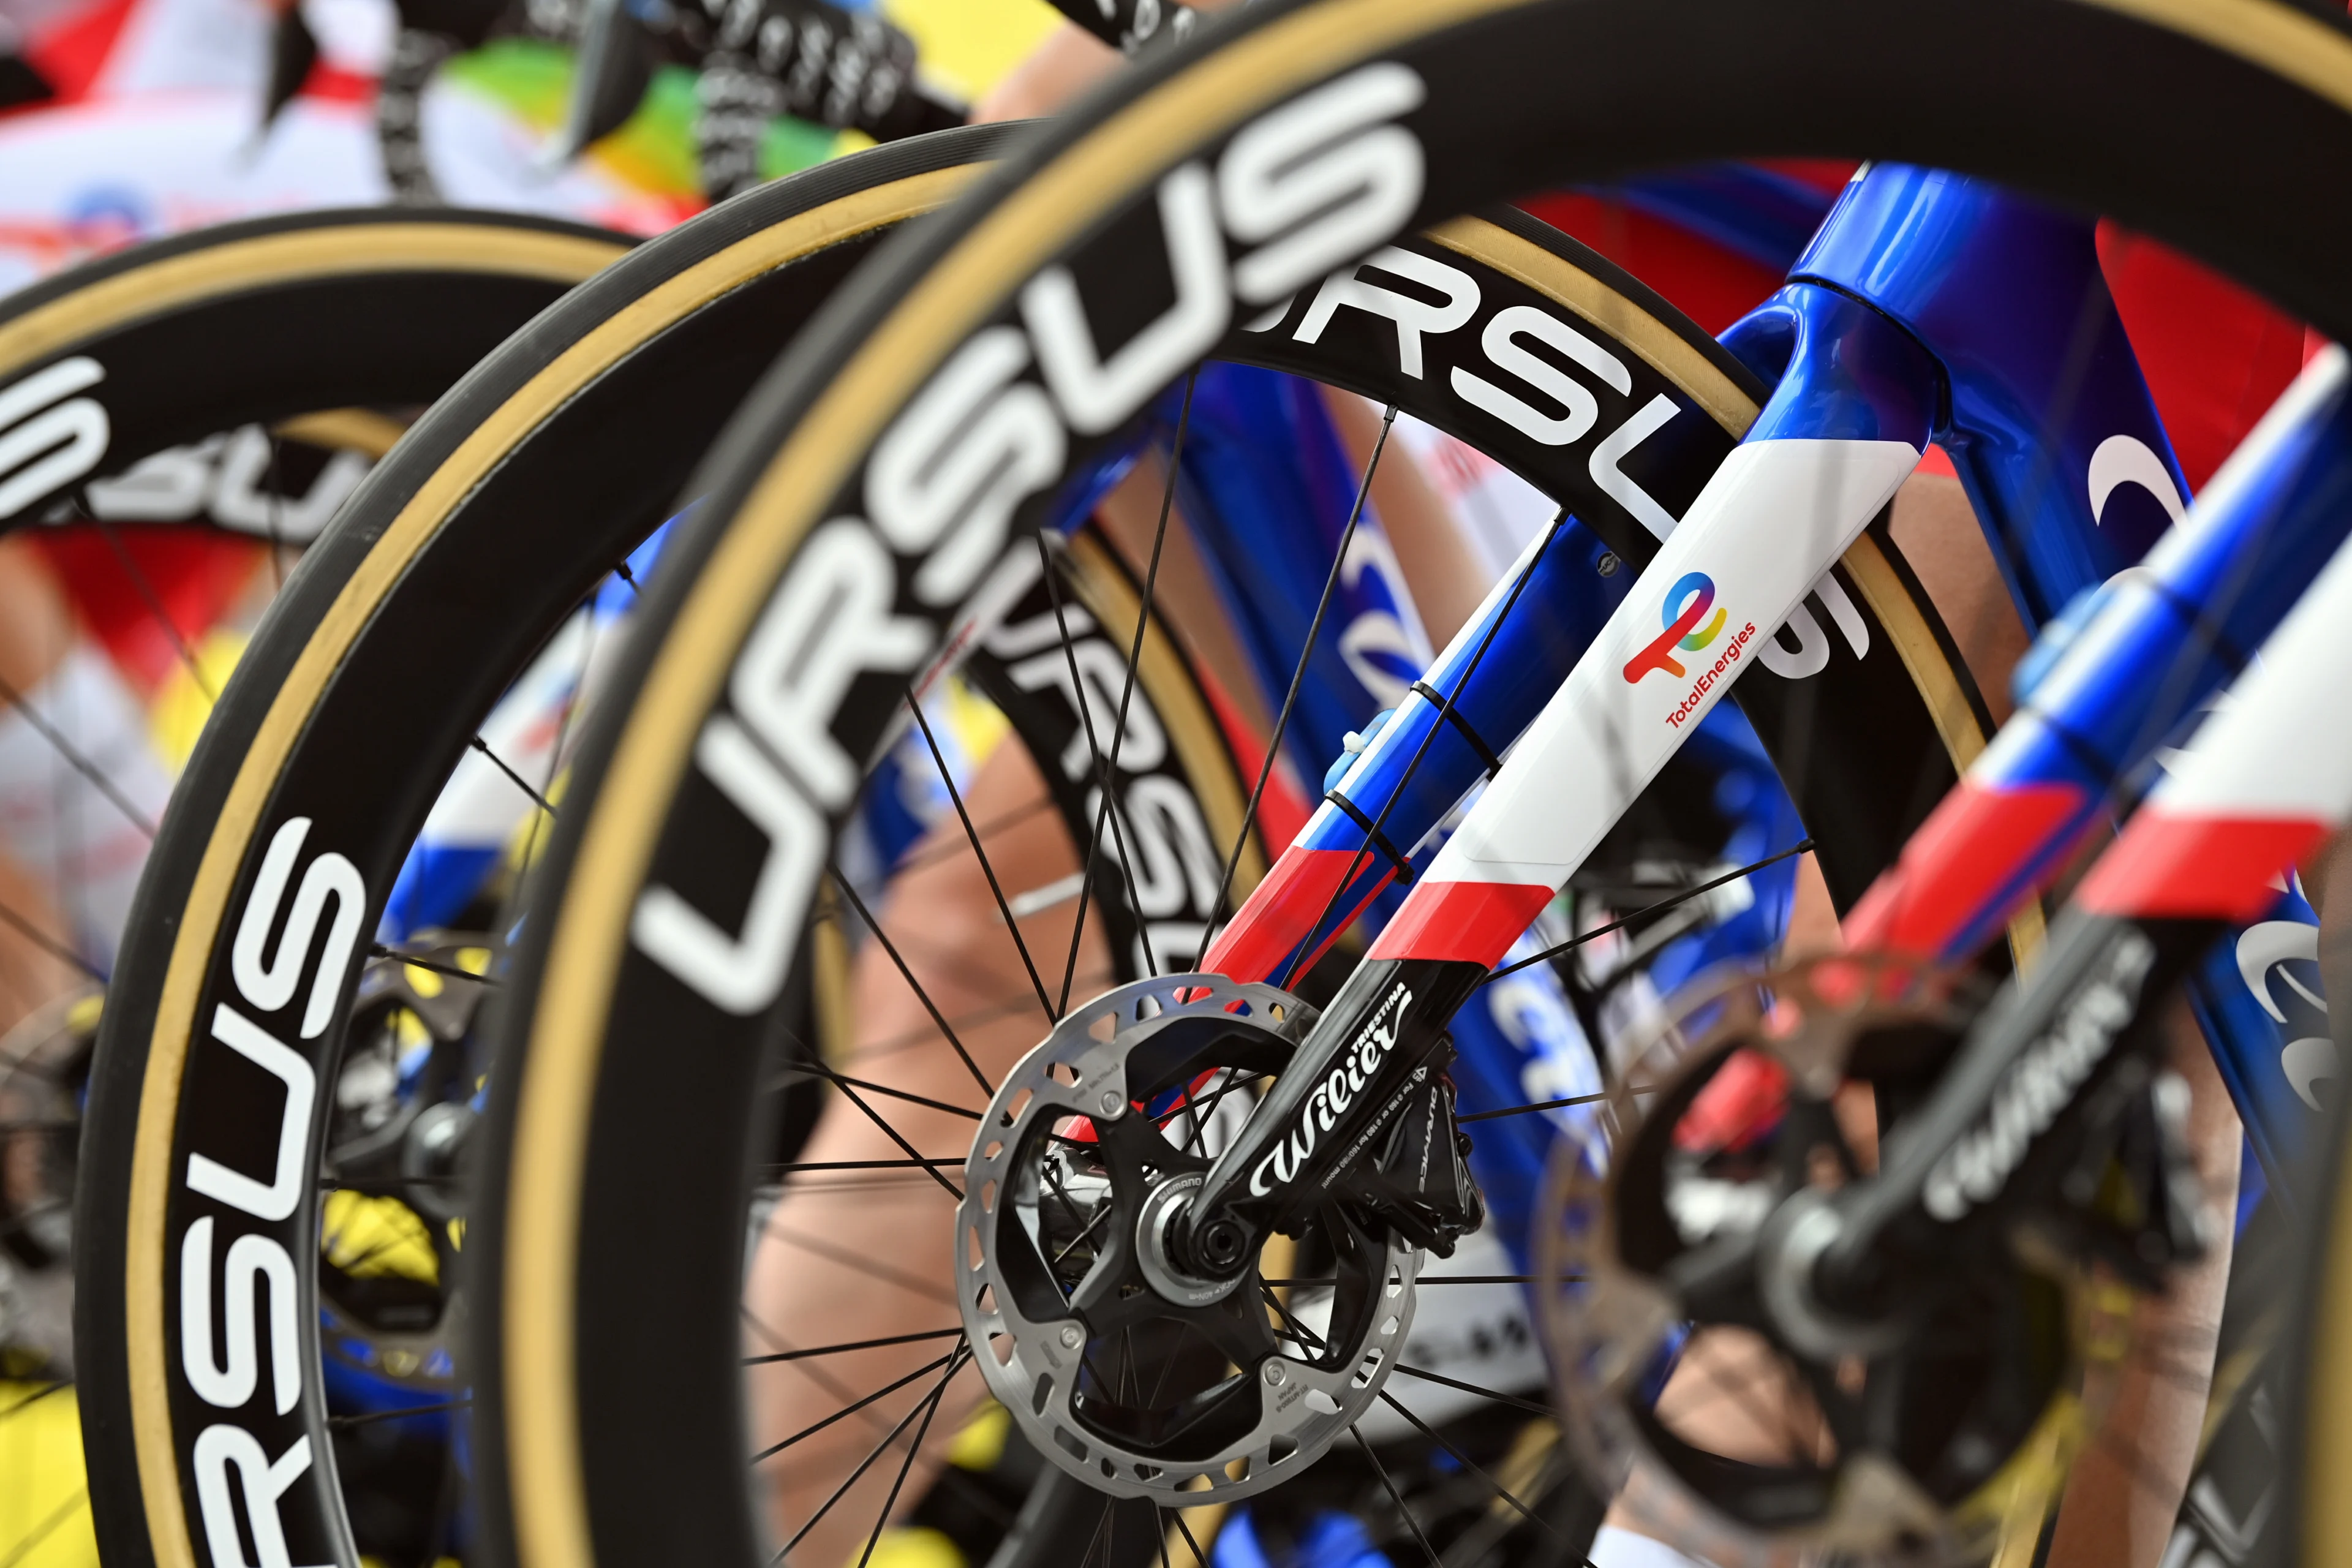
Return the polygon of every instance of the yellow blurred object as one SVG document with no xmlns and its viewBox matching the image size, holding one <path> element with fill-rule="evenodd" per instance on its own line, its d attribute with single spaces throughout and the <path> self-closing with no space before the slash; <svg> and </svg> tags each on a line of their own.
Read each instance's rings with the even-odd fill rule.
<svg viewBox="0 0 2352 1568">
<path fill-rule="evenodd" d="M 438 1261 L 425 1221 L 399 1199 L 373 1196 L 346 1189 L 330 1193 L 324 1203 L 320 1245 L 328 1261 L 356 1279 L 392 1275 L 437 1286 Z"/>
<path fill-rule="evenodd" d="M 184 769 L 211 713 L 214 700 L 205 690 L 221 691 L 250 640 L 246 632 L 217 626 L 197 641 L 193 649 L 195 672 L 201 672 L 203 684 L 185 664 L 174 664 L 156 691 L 149 711 L 150 738 L 168 768 L 175 774 Z"/>
<path fill-rule="evenodd" d="M 79 1034 L 94 1033 L 101 1016 L 104 1002 L 104 994 L 100 992 L 80 998 L 71 1005 L 67 1015 L 67 1027 Z"/>
<path fill-rule="evenodd" d="M 974 772 L 1010 731 L 1010 721 L 997 706 L 958 678 L 950 680 L 943 689 L 947 712 L 947 727 Z"/>
<path fill-rule="evenodd" d="M 415 1051 L 428 1048 L 432 1041 L 431 1033 L 423 1021 L 414 1011 L 404 1007 L 395 1011 L 392 1016 L 395 1043 L 404 1062 Z"/>
<path fill-rule="evenodd" d="M 554 818 L 547 810 L 533 810 L 509 835 L 505 858 L 508 874 L 519 875 L 530 868 L 540 849 L 544 847 L 553 831 Z M 557 773 L 544 790 L 544 800 L 549 806 L 561 806 L 569 781 L 569 769 L 567 765 Z"/>
<path fill-rule="evenodd" d="M 884 0 L 884 16 L 915 39 L 923 75 L 969 101 L 974 101 L 1030 53 L 1061 21 L 1060 15 L 1043 0 Z"/>
<path fill-rule="evenodd" d="M 948 1462 L 966 1471 L 983 1472 L 993 1468 L 1003 1454 L 1010 1426 L 1009 1412 L 1001 1405 L 992 1400 L 976 1412 L 959 1432 L 946 1452 Z"/>
<path fill-rule="evenodd" d="M 41 1382 L 0 1381 L 0 1559 L 14 1568 L 97 1568 L 99 1561 L 86 1486 L 75 1390 Z"/>
<path fill-rule="evenodd" d="M 870 1568 L 965 1568 L 966 1559 L 951 1539 L 941 1531 L 924 1526 L 888 1529 L 879 1537 L 867 1562 Z"/>
</svg>

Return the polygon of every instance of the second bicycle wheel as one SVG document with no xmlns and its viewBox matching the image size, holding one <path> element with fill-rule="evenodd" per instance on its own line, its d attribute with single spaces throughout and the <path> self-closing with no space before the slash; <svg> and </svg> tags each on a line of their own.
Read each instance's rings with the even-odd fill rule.
<svg viewBox="0 0 2352 1568">
<path fill-rule="evenodd" d="M 564 289 L 625 252 L 559 231 L 585 258 L 483 333 L 459 298 L 442 311 L 346 313 L 441 378 L 367 379 L 362 358 L 333 374 L 349 333 L 263 340 L 318 363 L 282 412 L 351 402 L 436 403 L 353 494 L 340 521 L 311 550 L 222 694 L 154 850 L 104 1018 L 83 1137 L 75 1262 L 90 1482 L 103 1552 L 110 1563 L 245 1562 L 250 1488 L 276 1486 L 260 1557 L 306 1563 L 428 1563 L 449 1551 L 463 1497 L 448 1345 L 457 1215 L 442 1203 L 401 1202 L 447 1188 L 446 1166 L 410 1175 L 400 1161 L 426 1100 L 463 1102 L 462 1085 L 417 1089 L 396 1068 L 428 1015 L 459 1027 L 480 988 L 384 959 L 359 984 L 394 882 L 444 784 L 468 753 L 530 824 L 560 738 L 527 724 L 492 746 L 480 727 L 512 681 L 540 668 L 558 728 L 593 637 L 559 637 L 577 605 L 657 527 L 709 433 L 788 335 L 889 226 L 945 199 L 999 138 L 975 131 L 877 152 L 756 193 L 643 247 L 556 304 Z M 301 996 L 284 1036 L 310 1056 L 246 1055 L 220 1007 L 248 1009 L 257 972 Z M 479 222 L 393 216 L 344 222 L 354 234 L 420 226 L 454 234 L 449 251 L 494 270 L 499 252 Z M 275 282 L 215 269 L 229 305 L 267 311 Z M 255 947 L 228 915 L 275 876 Z M 355 1006 L 388 1056 L 342 1048 Z M 357 256 L 399 271 L 396 243 Z M 203 1296 L 179 1289 L 192 1259 L 207 1282 Z M 336 958 L 318 973 L 305 947 L 331 944 Z M 367 1380 L 366 1406 L 348 1403 L 354 1373 Z M 283 844 L 305 860 L 289 889 Z"/>
<path fill-rule="evenodd" d="M 1315 374 L 1307 348 L 1356 318 L 1332 302 L 1375 293 L 1352 258 L 1402 226 L 1600 160 L 1499 163 L 1478 130 L 1586 147 L 1541 116 L 1585 112 L 1539 88 L 1494 104 L 1481 81 L 1523 27 L 1530 58 L 1586 58 L 1608 7 L 1525 7 L 1482 21 L 1339 5 L 1271 9 L 1106 101 L 951 219 L 905 247 L 790 356 L 712 459 L 709 506 L 656 597 L 663 633 L 634 646 L 619 704 L 600 720 L 526 938 L 491 1122 L 483 1389 L 521 1563 L 749 1562 L 789 1542 L 824 1508 L 854 1510 L 856 1554 L 936 1462 L 924 1447 L 963 1367 L 954 1348 L 893 1362 L 839 1321 L 864 1304 L 885 1339 L 932 1331 L 953 1347 L 960 1318 L 1005 1313 L 1006 1270 L 976 1305 L 949 1289 L 971 1258 L 943 1216 L 922 1227 L 839 1215 L 821 1242 L 887 1286 L 836 1284 L 807 1334 L 764 1318 L 745 1342 L 741 1246 L 749 1159 L 769 1073 L 801 1070 L 774 1019 L 792 1001 L 840 827 L 909 674 L 989 635 L 991 572 L 1014 563 L 1104 441 L 1204 355 L 1249 360 L 1267 341 Z M 1020 1306 L 1034 1404 L 1013 1415 L 1069 1474 L 1176 1512 L 1295 1475 L 1380 1518 L 1379 1551 L 1412 1553 L 1428 1515 L 1465 1542 L 1519 1529 L 1508 1504 L 1547 1474 L 1543 1450 L 1420 1448 L 1425 1469 L 1397 1488 L 1385 1460 L 1328 1447 L 1344 1422 L 1298 1423 L 1226 1466 L 1239 1422 L 1192 1442 L 1184 1408 L 1150 1409 L 1153 1381 L 1237 1405 L 1216 1374 L 1268 1335 L 1315 1336 L 1281 1299 L 1192 1360 L 1160 1346 L 1094 1339 L 1057 1265 L 1128 1220 L 1117 1163 L 1181 1167 L 1142 1135 L 1124 1156 L 1069 1153 L 1086 1133 L 1010 1104 L 965 1134 L 967 1195 L 1030 1218 L 1041 1307 Z M 1334 378 L 1434 422 L 1520 468 L 1630 562 L 1646 559 L 1643 526 L 1612 481 L 1633 468 L 1635 365 L 1663 368 L 1633 302 L 1562 290 L 1522 302 L 1569 329 L 1545 338 L 1593 374 L 1542 408 L 1496 391 L 1475 353 L 1511 336 L 1481 318 L 1507 294 L 1380 253 L 1368 267 L 1423 284 L 1367 330 L 1387 377 Z M 1909 695 L 1842 710 L 1826 680 L 1805 705 L 1811 744 L 1769 721 L 1774 682 L 1748 672 L 1739 686 L 1822 842 L 1833 892 L 1860 886 L 1900 841 L 1875 831 L 1940 793 L 1895 725 L 1937 718 L 1964 753 L 1966 689 L 1874 535 L 1844 565 L 1878 624 L 1867 645 Z M 744 1460 L 803 1436 L 747 1432 L 744 1362 L 864 1356 L 824 1421 L 883 1415 L 852 1464 L 744 1490 Z M 1275 1041 L 1254 1062 L 1175 1058 L 1080 1115 L 1182 1126 L 1178 1067 L 1279 1073 Z M 1720 445 L 1640 468 L 1637 485 L 1672 517 L 1711 473 Z M 1118 993 L 1133 1019 L 1085 1011 L 1120 1061 L 1177 997 Z M 1745 428 L 1737 377 L 1709 404 L 1701 352 L 1682 387 L 1725 434 Z M 1376 1278 L 1378 1255 L 1329 1231 L 1297 1251 Z M 1286 208 L 1251 183 L 1312 167 L 1331 182 Z M 1288 1256 L 1256 1268 L 1266 1293 L 1328 1282 Z M 1391 1365 L 1398 1325 L 1372 1312 L 1353 1349 Z M 1046 1060 L 1091 1089 L 1086 1042 L 1056 1036 Z M 1619 100 L 1652 159 L 1684 149 Z M 929 1297 L 926 1324 L 878 1310 L 889 1290 Z M 661 1366 L 632 1366 L 625 1348 L 651 1336 L 677 1349 Z M 955 1151 L 905 1136 L 899 1159 L 940 1163 Z M 887 1082 L 937 1100 L 969 1077 Z M 676 1506 L 633 1509 L 626 1486 L 651 1484 Z M 1825 778 L 1870 809 L 1822 810 Z M 994 1089 L 1009 1060 L 972 1068 Z M 1503 270 L 1540 290 L 1541 270 Z"/>
</svg>

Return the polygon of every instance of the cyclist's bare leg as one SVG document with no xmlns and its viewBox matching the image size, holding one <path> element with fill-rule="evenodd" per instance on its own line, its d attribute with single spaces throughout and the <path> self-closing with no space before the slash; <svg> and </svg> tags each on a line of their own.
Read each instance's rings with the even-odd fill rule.
<svg viewBox="0 0 2352 1568">
<path fill-rule="evenodd" d="M 1446 502 L 1397 440 L 1381 448 L 1369 499 L 1386 532 L 1433 647 L 1442 649 L 1475 610 L 1492 584 L 1475 554 L 1465 545 L 1462 531 Z M 1359 473 L 1370 467 L 1381 430 L 1381 410 L 1360 396 L 1327 387 L 1324 398 Z"/>
<path fill-rule="evenodd" d="M 983 95 L 973 109 L 974 123 L 1041 117 L 1056 111 L 1076 97 L 1118 71 L 1123 62 L 1117 51 L 1070 22 L 1057 26 L 1030 56 Z"/>
<path fill-rule="evenodd" d="M 2228 1254 L 2226 1239 L 2218 1257 L 2182 1276 L 2167 1296 L 2144 1303 L 2135 1321 L 2136 1354 L 2158 1359 L 2135 1363 L 2098 1441 L 2109 1460 L 2079 1466 L 2070 1481 L 2051 1563 L 2062 1568 L 2154 1568 L 2184 1490 L 2202 1417 Z M 1897 494 L 1890 524 L 1894 541 L 1936 606 L 1998 724 L 2013 711 L 2010 676 L 2031 640 L 1960 485 L 1952 477 L 1915 474 Z M 1755 1377 L 1761 1358 L 1753 1348 L 1727 1342 L 1670 1380 L 1660 1405 L 1682 1409 L 1682 1431 L 1735 1453 L 1760 1442 L 1753 1415 L 1727 1401 L 1707 1401 L 1706 1387 Z M 2226 1238 L 2234 1204 L 2240 1137 L 2236 1117 L 2194 1026 L 2178 1060 L 2191 1086 L 2200 1165 L 2215 1197 L 2218 1233 Z M 1802 868 L 1783 952 L 1790 958 L 1837 951 L 1842 942 L 1825 883 L 1809 855 Z M 1627 1510 L 1617 1509 L 1592 1555 L 1598 1568 L 1656 1568 L 1655 1543 L 1627 1539 L 1643 1529 Z M 1851 1142 L 1874 1141 L 1866 1096 L 1841 1096 L 1839 1109 Z M 2130 1467 L 2116 1460 L 2116 1451 L 2134 1456 Z"/>
<path fill-rule="evenodd" d="M 80 633 L 61 589 L 39 554 L 21 537 L 0 539 L 0 1031 L 85 977 L 59 951 L 76 951 L 81 935 L 58 908 L 58 894 L 80 878 L 92 836 L 114 857 L 144 857 L 145 835 L 106 801 L 96 802 L 100 815 L 70 840 L 58 832 L 60 798 L 70 795 L 76 806 L 89 806 L 89 782 L 75 773 L 16 709 L 12 698 L 21 697 L 37 710 L 53 709 L 53 679 L 70 658 L 103 658 L 93 650 L 79 647 Z M 45 710 L 52 721 L 69 717 Z"/>
<path fill-rule="evenodd" d="M 2206 1227 L 2213 1245 L 2203 1261 L 2173 1276 L 2165 1293 L 2142 1300 L 2134 1311 L 2129 1352 L 2108 1408 L 2070 1475 L 2048 1559 L 2053 1568 L 2157 1568 L 2168 1543 L 2193 1466 L 2205 1417 L 2231 1258 L 2243 1134 L 2205 1039 L 2185 1000 L 2179 1000 L 2168 1018 L 2172 1068 L 2191 1084 L 2189 1140 L 2206 1195 Z"/>
<path fill-rule="evenodd" d="M 758 1241 L 748 1289 L 745 1354 L 755 1356 L 957 1327 L 951 1291 L 952 1203 L 929 1173 L 900 1168 L 791 1176 Z M 1045 1035 L 1044 1013 L 959 822 L 950 811 L 870 909 L 982 1073 L 992 1084 Z M 835 1069 L 883 1088 L 979 1110 L 987 1099 L 878 942 L 866 936 L 854 963 L 855 1047 Z M 765 1449 L 949 1352 L 955 1342 L 947 1338 L 759 1366 L 750 1373 L 754 1443 Z M 1055 882 L 1077 869 L 1077 857 L 1058 814 L 1022 810 L 1044 796 L 1044 782 L 1024 749 L 1000 744 L 970 781 L 965 801 L 1010 897 Z M 798 1443 L 759 1468 L 778 1545 L 789 1540 L 893 1426 L 940 1384 L 936 1371 Z M 792 1552 L 792 1562 L 829 1566 L 856 1560 L 907 1452 L 903 1443 L 885 1455 Z M 798 1159 L 807 1163 L 908 1160 L 907 1151 L 839 1089 Z M 973 1119 L 864 1090 L 861 1098 L 921 1155 L 956 1162 L 939 1173 L 958 1184 Z M 966 1367 L 949 1387 L 929 1427 L 924 1455 L 899 1496 L 911 1503 L 982 1392 L 977 1373 Z M 1056 994 L 1078 904 L 1070 899 L 1020 920 L 1022 938 Z M 1098 918 L 1089 920 L 1071 992 L 1078 997 L 1101 990 L 1110 975 Z M 854 910 L 839 914 L 845 931 L 865 935 Z"/>
<path fill-rule="evenodd" d="M 750 1281 L 745 1353 L 755 1356 L 820 1344 L 869 1340 L 951 1326 L 950 1205 L 932 1180 L 912 1171 L 799 1177 L 769 1217 L 757 1246 Z M 951 812 L 927 836 L 875 913 L 991 1082 L 1044 1036 L 1044 1016 L 959 821 Z M 1161 555 L 1154 595 L 1192 659 L 1222 687 L 1242 722 L 1262 736 L 1271 728 L 1267 706 L 1180 511 L 1160 535 L 1164 468 L 1146 462 L 1097 509 L 1098 521 L 1139 578 L 1157 541 Z M 983 1097 L 886 953 L 868 941 L 856 961 L 855 1048 L 837 1070 L 905 1092 L 976 1108 Z M 1076 854 L 1058 816 L 1044 811 L 1045 782 L 1019 746 L 1003 745 L 981 767 L 965 797 L 973 822 L 1018 825 L 982 838 L 1007 896 L 1054 884 L 1077 869 Z M 943 1355 L 949 1341 L 928 1342 L 772 1364 L 751 1373 L 755 1441 L 765 1448 Z M 1485 591 L 1450 510 L 1399 447 L 1390 446 L 1376 479 L 1375 500 L 1402 563 L 1417 563 L 1445 586 L 1430 633 L 1447 637 Z M 801 1441 L 767 1466 L 772 1528 L 786 1542 L 898 1421 L 929 1392 L 935 1373 Z M 877 1463 L 793 1552 L 810 1564 L 854 1560 L 897 1471 L 903 1447 Z M 905 1160 L 907 1152 L 843 1096 L 835 1095 L 801 1161 Z M 971 1133 L 970 1119 L 866 1095 L 919 1154 L 961 1158 Z M 914 1500 L 980 1389 L 976 1374 L 964 1373 L 941 1402 L 899 1506 Z M 1056 998 L 1076 906 L 1071 900 L 1020 921 L 1024 939 Z M 1097 993 L 1111 976 L 1093 918 L 1070 995 Z M 1331 399 L 1351 437 L 1377 433 L 1378 414 L 1342 394 Z M 842 1245 L 845 1238 L 878 1238 L 868 1256 Z M 854 912 L 843 912 L 844 929 L 862 935 Z"/>
</svg>

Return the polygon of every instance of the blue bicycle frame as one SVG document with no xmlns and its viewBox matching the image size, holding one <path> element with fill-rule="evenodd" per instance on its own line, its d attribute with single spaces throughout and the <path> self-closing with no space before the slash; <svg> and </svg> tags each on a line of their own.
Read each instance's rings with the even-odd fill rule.
<svg viewBox="0 0 2352 1568">
<path fill-rule="evenodd" d="M 2037 629 L 2143 557 L 2181 513 L 2187 489 L 2100 274 L 2091 224 L 1950 174 L 1883 163 L 1859 173 L 1775 296 L 1724 334 L 1725 347 L 1776 385 L 1774 437 L 1843 436 L 1927 416 L 1934 437 L 1949 452 L 2023 619 Z M 1180 476 L 1184 510 L 1267 696 L 1280 701 L 1355 500 L 1358 473 L 1312 388 L 1273 373 L 1213 364 L 1196 384 Z M 1605 545 L 1571 519 L 1539 555 L 1475 679 L 1464 683 L 1465 658 L 1429 662 L 1374 509 L 1361 521 L 1304 682 L 1286 744 L 1303 760 L 1338 756 L 1343 737 L 1396 701 L 1420 670 L 1489 737 L 1516 736 L 1575 664 L 1634 581 L 1592 570 Z M 2273 1172 L 2302 1144 L 2314 1106 L 2310 1075 L 2283 1066 L 2283 1051 L 2315 1036 L 2315 918 L 2292 889 L 2270 918 L 2217 951 L 2197 980 L 2194 1001 L 2261 1161 Z M 1457 1018 L 1458 1079 L 1465 1113 L 1576 1093 L 1590 1080 L 1591 1049 L 1573 1012 L 1538 970 Z M 1447 733 L 1422 744 L 1440 718 L 1412 704 L 1351 785 L 1354 805 L 1424 864 L 1482 765 Z M 1798 840 L 1796 816 L 1747 725 L 1727 710 L 1696 726 L 1688 750 L 1739 805 L 1725 862 L 1751 863 Z M 1748 912 L 1673 944 L 1652 961 L 1662 987 L 1718 958 L 1769 952 L 1783 930 L 1796 872 L 1787 861 L 1761 871 Z M 1507 1236 L 1516 1237 L 1553 1128 L 1518 1118 L 1481 1132 L 1478 1173 Z M 2273 527 L 2257 520 L 2262 572 L 2305 582 L 2342 536 L 2343 525 L 2310 509 Z M 2109 716 L 2131 710 L 2137 746 L 2113 761 L 2116 777 L 2130 773 L 2177 726 L 2114 699 L 2150 685 L 2150 669 L 2122 666 L 2095 700 Z M 1147 444 L 1170 442 L 1178 406 L 1173 399 L 1062 509 L 1073 527 Z M 448 907 L 469 879 L 454 858 L 444 875 L 404 875 L 403 912 Z M 1398 900 L 1370 864 L 1339 901 L 1379 926 Z M 2171 679 L 2182 713 L 2228 673 L 2227 654 Z M 1343 819 L 1326 847 L 1353 856 L 1364 844 L 1360 826 Z M 901 848 L 920 824 L 912 816 L 882 837 Z"/>
<path fill-rule="evenodd" d="M 1937 440 L 1949 449 L 2026 624 L 2044 626 L 2079 596 L 2140 561 L 2182 511 L 2185 488 L 2098 268 L 2091 225 L 1951 175 L 1885 164 L 1858 175 L 1779 294 L 1726 334 L 1726 344 L 1778 389 L 1748 440 Z M 2110 668 L 2072 722 L 2121 721 L 2128 744 L 2103 758 L 2092 800 L 2109 799 L 2255 645 L 2345 535 L 2345 510 L 2326 504 L 2335 468 L 2305 462 L 2287 482 L 2235 494 L 2205 607 L 2229 624 L 2221 643 L 2180 638 Z M 1499 595 L 1424 679 L 1486 737 L 1517 736 L 1562 683 L 1614 605 L 1591 590 L 1591 536 L 1570 529 L 1533 557 L 1512 600 Z M 2310 960 L 2312 914 L 2291 889 L 2270 919 L 2216 955 L 2198 983 L 2198 1005 L 2259 1157 L 2274 1170 L 2305 1139 L 2310 1073 L 2298 1084 L 2283 1062 L 2280 1021 L 2311 1031 L 2268 982 L 2273 969 Z M 1394 868 L 1366 848 L 1369 816 L 1423 869 L 1433 830 L 1481 776 L 1481 759 L 1452 737 L 1435 702 L 1411 703 L 1347 776 L 1349 811 L 1319 813 L 1299 847 L 1348 859 L 1353 879 L 1331 900 L 1345 917 L 1379 892 Z M 1261 554 L 1239 549 L 1236 580 L 1267 573 Z M 2337 412 L 2332 403 L 2301 416 L 2316 429 Z M 1307 597 L 1303 583 L 1271 591 L 1295 604 Z M 2310 449 L 2323 458 L 2352 447 L 2324 441 Z M 2289 968 L 2290 992 L 2312 994 Z"/>
</svg>

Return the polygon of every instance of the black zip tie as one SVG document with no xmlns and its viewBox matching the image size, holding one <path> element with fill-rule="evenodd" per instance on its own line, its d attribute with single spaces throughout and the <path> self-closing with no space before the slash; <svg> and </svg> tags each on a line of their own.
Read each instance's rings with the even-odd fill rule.
<svg viewBox="0 0 2352 1568">
<path fill-rule="evenodd" d="M 1503 767 L 1500 756 L 1470 724 L 1460 710 L 1424 680 L 1416 679 L 1410 689 L 1431 704 L 1441 717 L 1449 721 L 1482 761 L 1489 780 L 1497 775 Z"/>
<path fill-rule="evenodd" d="M 1377 849 L 1391 863 L 1399 886 L 1409 886 L 1414 881 L 1414 873 L 1407 858 L 1401 854 L 1374 820 L 1335 787 L 1326 792 L 1324 799 L 1336 805 L 1366 834 L 1367 845 Z"/>
</svg>

